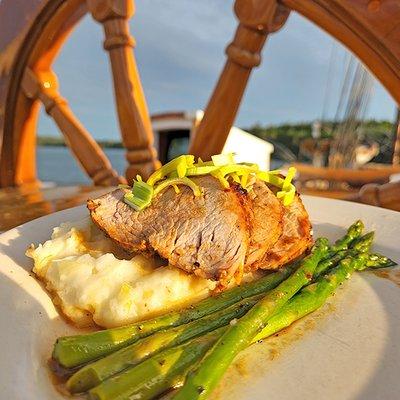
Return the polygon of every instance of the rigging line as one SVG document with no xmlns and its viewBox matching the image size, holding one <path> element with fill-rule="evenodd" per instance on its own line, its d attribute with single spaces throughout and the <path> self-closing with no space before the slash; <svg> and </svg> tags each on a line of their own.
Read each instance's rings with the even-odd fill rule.
<svg viewBox="0 0 400 400">
<path fill-rule="evenodd" d="M 363 95 L 361 98 L 360 104 L 357 117 L 357 123 L 355 127 L 356 143 L 354 146 L 354 149 L 351 155 L 352 156 L 349 161 L 354 164 L 356 160 L 356 151 L 355 153 L 356 146 L 360 141 L 362 130 L 364 124 L 366 112 L 371 98 L 373 81 L 371 76 L 368 71 L 362 66 L 363 72 Z"/>
<path fill-rule="evenodd" d="M 349 100 L 347 110 L 346 108 L 345 120 L 348 120 L 350 122 L 356 120 L 359 113 L 360 106 L 364 91 L 365 82 L 364 75 L 362 67 L 358 64 L 356 69 L 352 86 L 350 92 Z"/>
<path fill-rule="evenodd" d="M 330 99 L 332 88 L 332 81 L 333 81 L 332 77 L 334 69 L 334 65 L 336 60 L 337 46 L 334 40 L 332 39 L 330 55 L 328 70 L 327 75 L 327 79 L 325 87 L 325 91 L 322 112 L 321 117 L 321 121 L 324 122 L 327 118 L 328 109 L 330 104 Z"/>
<path fill-rule="evenodd" d="M 355 61 L 351 54 L 345 54 L 345 60 L 347 60 L 345 71 L 343 78 L 342 85 L 337 111 L 337 118 L 334 118 L 339 121 L 343 117 L 342 113 L 344 105 L 344 103 L 348 98 L 350 87 L 350 80 L 353 79 L 354 71 L 354 65 Z"/>
<path fill-rule="evenodd" d="M 365 68 L 360 64 L 359 73 L 360 78 L 359 84 L 357 88 L 357 92 L 355 94 L 355 107 L 353 117 L 359 126 L 362 122 L 362 120 L 365 116 L 366 109 L 369 102 L 371 96 L 372 80 L 371 76 Z"/>
<path fill-rule="evenodd" d="M 359 120 L 360 118 L 360 126 L 359 124 L 360 129 L 363 127 L 372 95 L 373 95 L 374 83 L 373 79 L 369 71 L 364 68 L 365 74 L 365 87 L 366 85 L 365 92 L 366 92 L 363 101 L 361 105 L 360 115 Z M 360 136 L 361 131 L 358 135 Z"/>
<path fill-rule="evenodd" d="M 344 119 L 350 119 L 356 116 L 359 105 L 360 97 L 362 93 L 363 83 L 363 75 L 361 67 L 360 69 L 360 64 L 358 64 L 355 71 L 352 84 L 350 90 L 349 97 L 346 109 Z"/>
<path fill-rule="evenodd" d="M 332 127 L 332 135 L 335 131 L 340 121 L 340 116 L 343 105 L 343 103 L 347 94 L 350 78 L 351 80 L 351 70 L 353 69 L 353 65 L 354 61 L 352 56 L 349 53 L 345 55 L 344 63 L 345 62 L 347 57 L 347 63 L 346 70 L 342 83 L 341 91 L 340 93 L 338 106 L 335 115 Z"/>
<path fill-rule="evenodd" d="M 354 73 L 352 77 L 352 81 L 346 97 L 346 104 L 344 109 L 344 113 L 339 124 L 337 135 L 337 151 L 343 152 L 344 148 L 347 144 L 348 140 L 346 140 L 348 135 L 350 126 L 354 117 L 354 113 L 356 112 L 358 91 L 360 84 L 360 71 L 357 64 Z M 344 105 L 344 98 L 343 103 Z"/>
<path fill-rule="evenodd" d="M 336 167 L 347 165 L 348 154 L 350 150 L 351 139 L 353 135 L 349 129 L 353 127 L 355 114 L 357 111 L 357 99 L 361 82 L 360 69 L 357 64 L 355 70 L 351 69 L 351 72 L 348 68 L 342 90 L 341 104 L 338 108 L 338 117 L 341 116 L 339 123 L 339 118 L 337 120 L 337 128 L 335 136 L 335 143 L 332 149 L 334 154 L 336 154 L 340 157 L 336 157 L 334 162 Z M 341 114 L 344 103 L 345 105 L 343 116 Z M 349 79 L 350 75 L 352 77 L 350 87 L 349 84 L 350 80 Z"/>
<path fill-rule="evenodd" d="M 355 130 L 358 124 L 358 120 L 359 116 L 361 103 L 364 95 L 365 80 L 363 70 L 361 65 L 358 62 L 354 75 L 345 112 L 343 123 L 343 128 L 341 134 L 341 146 L 343 151 L 347 151 L 345 159 L 349 157 L 349 147 L 353 147 L 356 140 L 355 135 Z"/>
<path fill-rule="evenodd" d="M 342 162 L 343 166 L 350 166 L 354 161 L 355 155 L 355 151 L 360 135 L 360 128 L 371 96 L 373 80 L 371 76 L 367 70 L 363 67 L 361 63 L 358 63 L 354 75 L 353 80 L 347 101 L 344 118 L 338 129 L 337 141 L 335 151 L 342 155 Z"/>
</svg>

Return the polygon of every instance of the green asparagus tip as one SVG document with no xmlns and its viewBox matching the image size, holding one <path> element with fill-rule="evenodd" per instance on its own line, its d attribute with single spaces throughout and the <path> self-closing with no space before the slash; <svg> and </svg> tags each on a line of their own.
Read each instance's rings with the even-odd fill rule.
<svg viewBox="0 0 400 400">
<path fill-rule="evenodd" d="M 361 220 L 358 220 L 352 224 L 349 228 L 349 230 L 354 229 L 359 230 L 357 231 L 362 231 L 364 228 L 365 227 L 364 224 Z"/>
<path fill-rule="evenodd" d="M 368 268 L 375 269 L 392 267 L 397 265 L 397 263 L 385 256 L 378 253 L 368 254 L 368 259 L 363 269 Z"/>
<path fill-rule="evenodd" d="M 374 231 L 371 231 L 360 237 L 353 240 L 350 245 L 350 248 L 360 252 L 365 252 L 369 251 L 370 248 L 374 239 L 375 233 Z"/>
<path fill-rule="evenodd" d="M 355 237 L 360 236 L 364 228 L 364 225 L 362 221 L 360 220 L 358 220 L 355 222 L 348 228 L 347 233 L 349 235 L 353 237 Z"/>
<path fill-rule="evenodd" d="M 361 220 L 359 220 L 354 223 L 347 229 L 346 234 L 342 237 L 335 241 L 334 245 L 331 248 L 331 253 L 332 255 L 338 251 L 347 249 L 348 248 L 350 243 L 361 236 L 361 234 L 364 228 L 364 225 Z"/>
<path fill-rule="evenodd" d="M 316 239 L 315 243 L 311 251 L 313 253 L 317 250 L 327 252 L 329 248 L 329 242 L 327 238 L 323 237 Z"/>
<path fill-rule="evenodd" d="M 346 236 L 354 238 L 359 237 L 364 229 L 364 225 L 362 221 L 360 220 L 358 220 L 352 224 L 347 230 Z"/>
</svg>

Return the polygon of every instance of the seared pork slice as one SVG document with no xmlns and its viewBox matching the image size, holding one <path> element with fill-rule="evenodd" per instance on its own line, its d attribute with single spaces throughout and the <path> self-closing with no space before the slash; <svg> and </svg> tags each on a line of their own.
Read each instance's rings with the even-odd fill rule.
<svg viewBox="0 0 400 400">
<path fill-rule="evenodd" d="M 258 261 L 254 267 L 269 270 L 277 269 L 287 263 L 297 258 L 309 248 L 312 244 L 311 225 L 308 214 L 304 207 L 299 195 L 296 195 L 292 203 L 288 206 L 284 207 L 283 224 L 283 231 L 281 236 L 272 248 Z"/>
<path fill-rule="evenodd" d="M 88 206 L 92 219 L 108 236 L 129 252 L 156 252 L 170 262 L 170 264 L 202 277 L 226 282 L 236 273 L 241 274 L 244 264 L 249 242 L 248 225 L 247 219 L 249 214 L 246 192 L 233 185 L 228 189 L 223 189 L 219 181 L 211 176 L 192 178 L 204 190 L 204 195 L 196 198 L 191 189 L 185 186 L 180 186 L 180 193 L 176 194 L 173 188 L 168 188 L 154 198 L 150 206 L 138 212 L 123 202 L 124 189 L 119 189 L 94 200 L 88 200 Z"/>
<path fill-rule="evenodd" d="M 261 259 L 267 251 L 271 249 L 278 240 L 283 231 L 283 221 L 284 207 L 281 202 L 262 180 L 256 180 L 248 194 L 251 206 L 251 212 L 249 221 L 250 235 L 250 242 L 245 264 L 247 269 L 251 269 L 251 265 Z"/>
</svg>

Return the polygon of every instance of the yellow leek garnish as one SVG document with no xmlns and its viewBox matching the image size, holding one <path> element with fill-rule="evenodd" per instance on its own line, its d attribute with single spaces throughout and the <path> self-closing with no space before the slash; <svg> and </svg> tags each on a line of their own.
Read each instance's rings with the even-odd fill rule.
<svg viewBox="0 0 400 400">
<path fill-rule="evenodd" d="M 180 191 L 179 187 L 175 184 L 173 184 L 172 187 L 173 187 L 176 194 L 179 194 L 180 192 Z"/>
<path fill-rule="evenodd" d="M 278 198 L 282 199 L 283 204 L 286 206 L 290 205 L 292 202 L 295 196 L 296 190 L 294 185 L 292 184 L 290 184 L 290 186 L 288 190 L 283 191 L 283 190 L 278 192 L 277 195 Z"/>
<path fill-rule="evenodd" d="M 289 167 L 288 172 L 284 180 L 283 186 L 282 189 L 285 190 L 289 190 L 291 183 L 296 174 L 296 168 L 292 167 Z"/>
<path fill-rule="evenodd" d="M 258 165 L 254 164 L 250 165 L 232 164 L 233 165 L 228 165 L 220 167 L 219 169 L 224 176 L 231 173 L 235 172 L 236 173 L 240 176 L 244 174 L 255 173 L 259 170 Z"/>
<path fill-rule="evenodd" d="M 205 162 L 199 158 L 197 163 L 192 166 L 196 167 L 200 167 L 201 165 L 201 167 L 208 166 L 214 166 L 214 165 L 213 161 L 207 161 Z"/>
<path fill-rule="evenodd" d="M 280 198 L 285 206 L 290 205 L 294 198 L 296 192 L 296 188 L 291 182 L 296 174 L 296 170 L 294 167 L 290 167 L 287 175 L 284 179 L 276 175 L 276 171 L 262 171 L 257 173 L 257 177 L 262 180 L 275 186 L 281 188 L 279 189 L 283 189 L 277 193 L 277 197 Z"/>
<path fill-rule="evenodd" d="M 277 193 L 277 197 L 282 199 L 284 205 L 286 206 L 290 204 L 293 200 L 296 192 L 296 190 L 294 186 L 291 182 L 295 176 L 296 174 L 296 170 L 294 167 L 290 167 L 282 185 L 282 190 Z"/>
<path fill-rule="evenodd" d="M 196 165 L 187 169 L 186 174 L 188 176 L 198 176 L 210 174 L 210 173 L 219 169 L 219 167 L 210 165 L 211 166 L 206 165 L 196 166 Z"/>
<path fill-rule="evenodd" d="M 234 155 L 233 153 L 229 153 L 227 154 L 223 154 L 213 155 L 211 158 L 214 166 L 219 166 L 230 165 L 235 164 Z"/>
<path fill-rule="evenodd" d="M 235 172 L 232 173 L 228 175 L 232 178 L 232 180 L 235 182 L 240 184 L 240 179 L 237 173 Z"/>
<path fill-rule="evenodd" d="M 157 170 L 148 178 L 147 183 L 152 186 L 157 182 L 161 180 L 173 172 L 177 172 L 179 178 L 185 176 L 187 168 L 188 168 L 194 165 L 194 156 L 190 155 L 182 155 L 170 161 L 166 164 Z"/>
<path fill-rule="evenodd" d="M 240 183 L 243 188 L 247 188 L 246 187 L 248 181 L 248 177 L 249 175 L 248 173 L 244 173 L 241 177 Z"/>
<path fill-rule="evenodd" d="M 215 171 L 211 172 L 211 175 L 218 179 L 223 187 L 226 189 L 228 189 L 230 186 L 228 181 L 225 177 L 223 173 L 219 170 L 218 169 Z"/>
<path fill-rule="evenodd" d="M 145 183 L 139 175 L 133 185 L 132 192 L 125 194 L 124 201 L 138 211 L 150 205 L 153 197 L 169 186 L 172 186 L 176 193 L 180 193 L 179 185 L 185 185 L 191 188 L 196 197 L 202 194 L 201 188 L 192 180 L 188 177 L 195 176 L 211 175 L 219 180 L 224 189 L 231 187 L 227 178 L 231 178 L 235 182 L 240 183 L 243 188 L 251 187 L 256 178 L 273 185 L 280 189 L 276 196 L 282 200 L 285 207 L 293 201 L 296 191 L 292 181 L 297 171 L 292 166 L 288 171 L 287 176 L 283 178 L 279 176 L 281 170 L 267 171 L 260 171 L 258 165 L 253 163 L 235 163 L 233 152 L 228 154 L 220 154 L 212 156 L 212 161 L 204 161 L 200 158 L 194 164 L 194 156 L 188 155 L 182 155 L 172 160 L 153 173 Z"/>
<path fill-rule="evenodd" d="M 131 192 L 124 194 L 124 202 L 133 207 L 136 211 L 140 211 L 142 209 L 146 207 L 151 203 L 153 195 L 153 187 L 142 181 L 135 181 Z"/>
<path fill-rule="evenodd" d="M 191 188 L 193 192 L 196 197 L 201 196 L 202 192 L 200 187 L 193 181 L 186 177 L 182 177 L 184 178 L 170 178 L 166 179 L 158 184 L 154 189 L 154 196 L 156 195 L 169 186 L 180 185 L 185 185 Z"/>
</svg>

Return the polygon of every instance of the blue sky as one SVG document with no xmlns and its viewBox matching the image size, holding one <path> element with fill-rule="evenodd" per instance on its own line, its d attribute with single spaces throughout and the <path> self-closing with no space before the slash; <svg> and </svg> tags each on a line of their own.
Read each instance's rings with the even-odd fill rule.
<svg viewBox="0 0 400 400">
<path fill-rule="evenodd" d="M 224 49 L 233 36 L 236 24 L 232 9 L 233 2 L 224 0 L 203 0 L 201 4 L 186 0 L 136 0 L 136 13 L 130 22 L 131 30 L 137 41 L 135 52 L 150 112 L 203 109 L 224 63 Z M 331 88 L 326 117 L 332 117 L 336 108 L 341 79 L 343 75 L 345 51 L 340 45 L 333 45 L 333 40 L 325 33 L 301 17 L 292 13 L 284 29 L 272 35 L 264 48 L 262 65 L 254 71 L 249 84 L 236 122 L 237 126 L 246 127 L 258 122 L 264 125 L 315 120 L 321 118 L 328 76 L 329 61 L 334 46 L 334 57 L 333 72 L 330 76 Z M 101 26 L 86 16 L 67 42 L 53 67 L 59 78 L 62 95 L 67 98 L 73 110 L 96 139 L 117 139 L 119 135 L 115 114 L 108 59 L 102 48 L 103 34 Z M 379 119 L 394 119 L 394 101 L 376 81 L 367 116 Z M 44 115 L 40 116 L 39 135 L 57 135 L 57 127 Z"/>
</svg>

